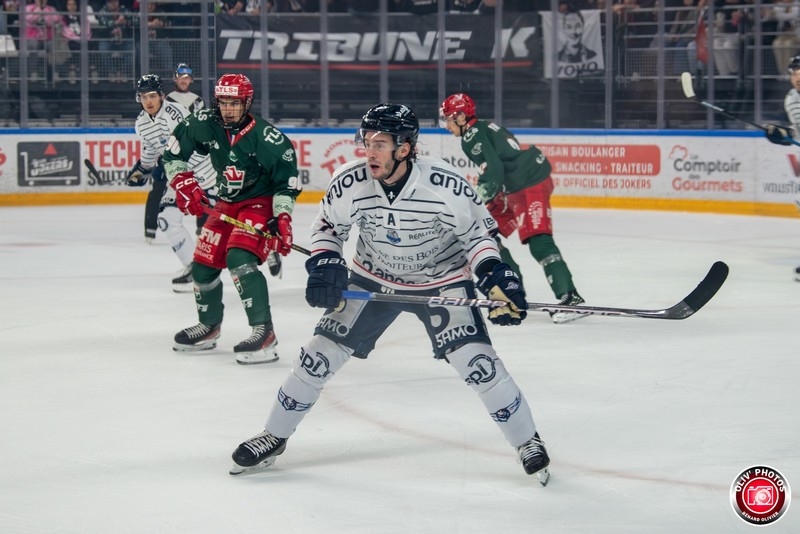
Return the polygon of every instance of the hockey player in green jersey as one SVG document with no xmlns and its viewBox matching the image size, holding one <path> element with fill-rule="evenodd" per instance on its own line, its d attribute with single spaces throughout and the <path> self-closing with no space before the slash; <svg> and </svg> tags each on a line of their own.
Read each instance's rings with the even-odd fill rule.
<svg viewBox="0 0 800 534">
<path fill-rule="evenodd" d="M 247 364 L 272 362 L 278 360 L 266 279 L 259 268 L 271 250 L 285 256 L 290 252 L 292 243 L 291 213 L 300 190 L 296 155 L 290 140 L 277 128 L 265 120 L 249 113 L 255 91 L 248 78 L 240 74 L 225 74 L 216 82 L 214 105 L 186 117 L 174 130 L 164 153 L 165 171 L 176 193 L 177 205 L 185 213 L 195 215 L 209 214 L 196 244 L 192 273 L 199 323 L 176 333 L 174 351 L 208 350 L 217 346 L 223 314 L 221 271 L 228 267 L 252 328 L 252 335 L 234 347 L 237 362 Z M 205 192 L 198 185 L 186 163 L 194 151 L 209 155 L 217 174 L 219 199 L 211 210 Z M 268 239 L 231 225 L 220 218 L 220 214 L 244 221 L 273 235 Z"/>
<path fill-rule="evenodd" d="M 527 244 L 533 258 L 543 267 L 546 278 L 554 294 L 561 304 L 578 305 L 585 302 L 575 288 L 571 273 L 554 240 L 550 199 L 554 187 L 551 175 L 551 166 L 545 155 L 533 144 L 524 150 L 510 131 L 503 127 L 476 117 L 476 107 L 472 98 L 463 92 L 449 95 L 441 104 L 440 117 L 443 127 L 456 137 L 460 137 L 463 153 L 480 168 L 476 190 L 497 222 L 500 234 L 507 238 L 516 230 L 522 243 Z M 564 312 L 555 312 L 550 315 L 555 323 L 563 323 L 578 319 L 586 315 Z M 497 239 L 503 261 L 512 266 L 516 272 L 520 272 L 510 253 Z"/>
</svg>

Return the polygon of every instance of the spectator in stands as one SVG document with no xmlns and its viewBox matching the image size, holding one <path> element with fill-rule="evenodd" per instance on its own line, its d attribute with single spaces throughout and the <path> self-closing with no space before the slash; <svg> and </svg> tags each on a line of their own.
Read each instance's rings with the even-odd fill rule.
<svg viewBox="0 0 800 534">
<path fill-rule="evenodd" d="M 40 75 L 47 78 L 45 56 L 52 52 L 53 39 L 56 31 L 61 23 L 61 17 L 53 6 L 49 5 L 47 0 L 34 0 L 25 7 L 26 37 L 29 56 L 28 68 L 30 80 L 37 81 Z M 34 51 L 41 51 L 41 54 L 35 54 Z"/>
<path fill-rule="evenodd" d="M 744 0 L 716 0 L 715 9 L 713 55 L 714 64 L 719 75 L 724 76 L 736 75 L 740 69 L 739 52 L 744 43 L 746 24 L 748 17 L 743 8 L 745 4 Z"/>
<path fill-rule="evenodd" d="M 100 27 L 97 32 L 98 40 L 98 47 L 101 57 L 100 61 L 101 65 L 100 75 L 115 83 L 123 83 L 133 78 L 133 34 L 134 18 L 129 10 L 125 7 L 120 5 L 120 0 L 106 0 L 105 4 L 99 11 L 97 15 L 98 23 Z"/>
<path fill-rule="evenodd" d="M 163 4 L 152 1 L 147 1 L 147 15 L 149 67 L 149 72 L 165 75 L 170 72 L 174 65 L 172 48 L 169 39 L 165 38 L 166 29 L 170 24 L 170 20 L 163 11 Z M 139 65 L 139 54 L 143 51 L 139 33 L 138 28 L 133 33 L 136 55 L 136 64 Z M 133 12 L 138 13 L 140 9 L 140 0 L 134 0 L 133 7 Z"/>
<path fill-rule="evenodd" d="M 8 31 L 10 27 L 15 27 L 18 19 L 18 13 L 19 5 L 17 0 L 4 0 L 0 8 L 0 34 L 12 34 Z"/>
<path fill-rule="evenodd" d="M 784 71 L 784 66 L 788 64 L 793 56 L 800 52 L 800 0 L 775 0 L 775 4 L 770 8 L 769 17 L 777 22 L 776 36 L 772 43 L 772 49 L 775 60 L 777 71 L 783 75 Z"/>
<path fill-rule="evenodd" d="M 224 14 L 233 15 L 245 12 L 246 4 L 246 0 L 222 0 L 218 5 L 219 12 Z"/>
<path fill-rule="evenodd" d="M 697 24 L 699 13 L 695 4 L 696 0 L 682 0 L 683 8 L 676 11 L 668 30 L 665 41 L 665 52 L 667 64 L 667 72 L 672 75 L 678 75 L 685 71 L 694 73 L 697 69 L 696 50 L 695 46 L 690 47 L 694 42 L 697 31 Z"/>
<path fill-rule="evenodd" d="M 77 73 L 80 69 L 81 36 L 85 34 L 87 40 L 91 40 L 92 34 L 91 25 L 98 23 L 91 5 L 87 4 L 87 9 L 86 18 L 82 20 L 80 14 L 78 0 L 66 0 L 65 8 L 66 10 L 62 23 L 62 35 L 66 42 L 69 50 L 69 55 L 67 59 L 60 67 L 60 75 L 67 78 L 69 84 L 75 84 L 79 77 Z"/>
</svg>

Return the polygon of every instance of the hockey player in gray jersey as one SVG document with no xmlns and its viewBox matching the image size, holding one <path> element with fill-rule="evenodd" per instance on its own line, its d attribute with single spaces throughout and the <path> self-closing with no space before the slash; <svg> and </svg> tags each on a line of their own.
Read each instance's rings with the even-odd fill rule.
<svg viewBox="0 0 800 534">
<path fill-rule="evenodd" d="M 324 386 L 352 357 L 366 359 L 378 340 L 402 312 L 414 313 L 423 325 L 432 345 L 434 358 L 448 363 L 476 393 L 510 445 L 516 449 L 527 474 L 537 473 L 543 485 L 547 482 L 549 458 L 540 438 L 527 401 L 492 346 L 486 326 L 479 309 L 341 299 L 343 289 L 414 295 L 476 298 L 476 286 L 488 298 L 506 301 L 509 305 L 490 311 L 489 320 L 499 325 L 518 325 L 527 316 L 525 293 L 517 273 L 501 261 L 494 235 L 498 226 L 468 182 L 443 160 L 416 156 L 419 123 L 413 111 L 404 105 L 382 104 L 367 111 L 355 140 L 365 151 L 367 157 L 343 165 L 334 174 L 312 229 L 312 254 L 305 264 L 309 274 L 305 299 L 312 306 L 326 309 L 309 342 L 302 347 L 287 378 L 279 388 L 263 432 L 240 444 L 234 452 L 231 475 L 270 466 L 285 449 L 288 439 L 319 397 Z M 358 237 L 349 275 L 343 253 L 344 244 L 357 227 Z"/>
<path fill-rule="evenodd" d="M 127 177 L 127 184 L 134 187 L 143 186 L 152 178 L 153 188 L 149 194 L 145 212 L 145 226 L 148 227 L 148 219 L 157 214 L 157 225 L 164 233 L 170 245 L 183 266 L 182 271 L 172 281 L 173 290 L 177 292 L 192 292 L 191 266 L 194 248 L 194 242 L 190 233 L 183 225 L 183 215 L 175 203 L 175 191 L 168 187 L 164 171 L 162 157 L 168 139 L 174 127 L 189 114 L 188 110 L 179 103 L 165 101 L 163 85 L 159 76 L 151 74 L 140 77 L 137 83 L 136 98 L 143 108 L 135 122 L 135 131 L 141 141 L 141 156 Z M 194 154 L 190 163 L 201 187 L 207 190 L 210 197 L 216 198 L 215 180 L 216 172 L 208 156 Z"/>
</svg>

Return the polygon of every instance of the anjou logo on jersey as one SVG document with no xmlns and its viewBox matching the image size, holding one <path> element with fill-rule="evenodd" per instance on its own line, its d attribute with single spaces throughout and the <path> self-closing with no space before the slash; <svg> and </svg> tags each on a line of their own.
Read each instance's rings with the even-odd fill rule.
<svg viewBox="0 0 800 534">
<path fill-rule="evenodd" d="M 464 135 L 463 140 L 466 142 L 471 142 L 472 140 L 478 132 L 478 129 L 473 127 L 468 130 Z"/>
<path fill-rule="evenodd" d="M 227 86 L 217 85 L 215 88 L 215 96 L 239 96 L 239 86 Z"/>
<path fill-rule="evenodd" d="M 236 167 L 232 166 L 227 166 L 224 171 L 223 175 L 226 181 L 228 190 L 241 190 L 244 184 L 245 172 L 243 171 L 239 171 Z"/>
</svg>

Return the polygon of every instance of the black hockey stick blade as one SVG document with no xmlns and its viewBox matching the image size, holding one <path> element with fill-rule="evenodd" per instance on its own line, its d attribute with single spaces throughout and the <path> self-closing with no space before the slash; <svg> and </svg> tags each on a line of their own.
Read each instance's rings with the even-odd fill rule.
<svg viewBox="0 0 800 534">
<path fill-rule="evenodd" d="M 680 302 L 666 309 L 652 310 L 592 306 L 551 304 L 528 302 L 528 311 L 551 312 L 565 312 L 586 315 L 600 315 L 605 316 L 678 320 L 688 318 L 704 306 L 716 294 L 727 278 L 729 267 L 723 262 L 717 261 L 712 266 L 708 273 L 695 289 Z M 423 296 L 376 293 L 360 291 L 344 291 L 342 295 L 343 299 L 379 301 L 437 306 L 459 306 L 489 308 L 502 307 L 508 305 L 505 301 L 481 299 L 472 299 L 452 297 Z"/>
<path fill-rule="evenodd" d="M 88 159 L 84 159 L 84 164 L 87 169 L 90 176 L 92 178 L 98 183 L 102 183 L 102 180 L 96 168 L 91 161 L 87 158 Z"/>
</svg>

